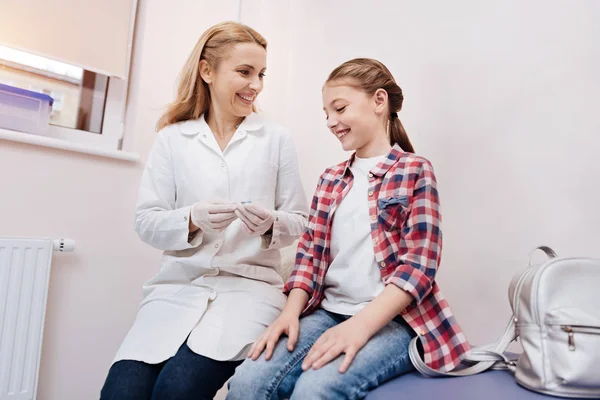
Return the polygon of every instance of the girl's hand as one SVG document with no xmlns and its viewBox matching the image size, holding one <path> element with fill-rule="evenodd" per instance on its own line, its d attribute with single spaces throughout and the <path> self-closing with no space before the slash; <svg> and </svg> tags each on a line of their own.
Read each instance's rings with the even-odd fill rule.
<svg viewBox="0 0 600 400">
<path fill-rule="evenodd" d="M 287 349 L 292 352 L 298 339 L 299 327 L 299 320 L 298 316 L 291 313 L 284 312 L 268 327 L 253 345 L 249 353 L 248 357 L 255 361 L 266 347 L 266 353 L 265 357 L 267 361 L 271 358 L 274 348 L 282 334 L 286 334 L 288 337 Z"/>
<path fill-rule="evenodd" d="M 370 337 L 367 331 L 357 323 L 357 320 L 353 317 L 336 326 L 325 331 L 314 344 L 305 358 L 301 367 L 305 371 L 312 367 L 315 370 L 320 368 L 336 358 L 342 353 L 346 353 L 344 359 L 339 369 L 339 373 L 345 373 L 348 369 L 354 358 L 359 351 L 368 341 Z"/>
</svg>

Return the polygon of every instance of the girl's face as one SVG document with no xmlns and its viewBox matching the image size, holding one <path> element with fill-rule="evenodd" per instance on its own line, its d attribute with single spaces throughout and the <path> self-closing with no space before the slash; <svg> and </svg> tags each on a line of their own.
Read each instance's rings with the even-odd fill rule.
<svg viewBox="0 0 600 400">
<path fill-rule="evenodd" d="M 266 67 L 266 50 L 258 44 L 252 43 L 239 43 L 230 47 L 216 70 L 212 69 L 203 59 L 200 64 L 200 72 L 205 82 L 209 84 L 212 101 L 222 112 L 237 117 L 246 117 L 252 113 L 252 107 L 258 95 L 262 90 Z"/>
<path fill-rule="evenodd" d="M 382 118 L 383 106 L 387 107 L 387 96 L 385 96 L 386 104 L 382 105 L 378 98 L 382 94 L 378 91 L 372 96 L 351 85 L 351 82 L 330 82 L 325 84 L 322 92 L 323 106 L 327 119 L 327 125 L 331 132 L 337 137 L 345 151 L 356 151 L 359 156 L 364 153 L 364 149 L 369 148 L 373 142 L 381 142 L 381 136 L 385 137 L 386 133 Z"/>
</svg>

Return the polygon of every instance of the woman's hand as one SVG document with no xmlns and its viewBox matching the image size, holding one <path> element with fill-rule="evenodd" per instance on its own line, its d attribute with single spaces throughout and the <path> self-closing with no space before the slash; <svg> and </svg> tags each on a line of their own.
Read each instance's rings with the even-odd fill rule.
<svg viewBox="0 0 600 400">
<path fill-rule="evenodd" d="M 263 333 L 253 345 L 249 353 L 248 357 L 254 360 L 258 358 L 266 347 L 266 360 L 270 359 L 273 353 L 274 348 L 282 334 L 286 334 L 288 337 L 287 349 L 292 352 L 298 340 L 299 328 L 299 320 L 298 315 L 290 312 L 283 312 Z"/>
<path fill-rule="evenodd" d="M 235 214 L 237 207 L 234 203 L 216 203 L 212 204 L 206 203 L 197 203 L 192 206 L 190 214 L 192 224 L 204 232 L 220 232 L 226 229 L 237 217 Z"/>
<path fill-rule="evenodd" d="M 271 229 L 275 220 L 273 212 L 258 204 L 238 204 L 235 214 L 242 222 L 242 228 L 249 236 L 259 236 L 265 234 L 270 229 Z"/>
<path fill-rule="evenodd" d="M 339 373 L 345 373 L 349 367 L 356 355 L 368 341 L 371 338 L 366 329 L 357 322 L 356 318 L 351 318 L 325 331 L 313 345 L 304 360 L 301 368 L 305 371 L 312 367 L 315 370 L 324 366 L 339 356 L 340 354 L 345 353 L 344 359 L 339 369 Z"/>
</svg>

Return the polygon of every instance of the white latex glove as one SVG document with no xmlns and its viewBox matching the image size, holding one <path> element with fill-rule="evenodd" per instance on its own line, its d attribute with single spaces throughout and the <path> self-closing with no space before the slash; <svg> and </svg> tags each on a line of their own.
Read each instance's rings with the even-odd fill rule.
<svg viewBox="0 0 600 400">
<path fill-rule="evenodd" d="M 230 203 L 195 203 L 191 209 L 191 215 L 192 223 L 204 232 L 220 232 L 226 229 L 237 217 L 235 212 L 237 208 L 236 204 Z"/>
<path fill-rule="evenodd" d="M 251 204 L 238 204 L 235 214 L 242 222 L 242 228 L 248 235 L 255 236 L 263 235 L 265 233 L 271 228 L 275 220 L 275 218 L 272 212 L 259 204 L 249 203 Z"/>
</svg>

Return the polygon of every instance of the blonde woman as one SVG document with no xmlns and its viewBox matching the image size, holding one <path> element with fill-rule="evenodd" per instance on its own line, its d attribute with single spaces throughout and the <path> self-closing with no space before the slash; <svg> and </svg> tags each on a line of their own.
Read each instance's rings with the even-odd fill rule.
<svg viewBox="0 0 600 400">
<path fill-rule="evenodd" d="M 142 302 L 136 319 L 117 354 L 101 393 L 101 399 L 211 399 L 247 355 L 250 347 L 264 329 L 278 317 L 286 300 L 281 290 L 283 283 L 277 271 L 281 259 L 279 249 L 294 242 L 302 233 L 306 224 L 308 208 L 299 175 L 295 150 L 289 133 L 277 126 L 266 122 L 255 112 L 254 103 L 262 89 L 266 66 L 266 41 L 257 31 L 238 23 L 226 22 L 212 27 L 203 33 L 182 71 L 176 99 L 158 122 L 159 133 L 143 173 L 136 210 L 136 230 L 143 241 L 164 251 L 160 272 L 144 285 Z"/>
</svg>

